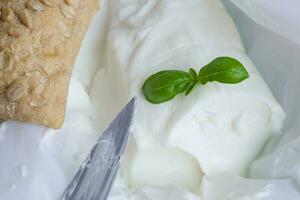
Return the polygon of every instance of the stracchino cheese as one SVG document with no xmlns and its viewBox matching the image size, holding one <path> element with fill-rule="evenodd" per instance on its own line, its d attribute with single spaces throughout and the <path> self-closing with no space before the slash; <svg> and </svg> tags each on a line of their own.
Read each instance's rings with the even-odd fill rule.
<svg viewBox="0 0 300 200">
<path fill-rule="evenodd" d="M 238 33 L 232 20 L 219 0 L 206 1 L 202 0 L 163 0 L 145 1 L 133 0 L 121 0 L 112 2 L 112 17 L 108 27 L 108 31 L 106 49 L 102 67 L 97 73 L 91 95 L 92 101 L 97 107 L 96 112 L 105 126 L 130 98 L 136 96 L 138 101 L 135 119 L 133 125 L 133 140 L 130 145 L 123 171 L 127 178 L 129 185 L 135 188 L 151 185 L 175 185 L 193 191 L 200 189 L 202 173 L 208 176 L 228 171 L 243 175 L 248 165 L 258 154 L 269 137 L 280 132 L 284 116 L 284 112 L 273 96 L 253 64 L 247 56 L 243 47 Z M 153 73 L 167 69 L 188 70 L 190 66 L 199 69 L 218 56 L 228 56 L 238 59 L 245 67 L 250 74 L 250 78 L 237 85 L 214 83 L 198 86 L 189 96 L 179 95 L 172 101 L 156 105 L 146 101 L 141 91 L 142 83 Z"/>
</svg>

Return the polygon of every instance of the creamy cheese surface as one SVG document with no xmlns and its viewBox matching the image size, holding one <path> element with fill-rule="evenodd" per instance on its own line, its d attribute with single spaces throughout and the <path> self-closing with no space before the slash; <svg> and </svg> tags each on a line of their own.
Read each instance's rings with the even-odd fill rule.
<svg viewBox="0 0 300 200">
<path fill-rule="evenodd" d="M 119 175 L 109 198 L 111 200 L 219 200 L 219 195 L 226 191 L 228 175 L 232 178 L 231 185 L 245 181 L 234 177 L 244 175 L 250 162 L 254 160 L 269 137 L 280 132 L 284 116 L 284 112 L 274 98 L 253 64 L 246 55 L 234 24 L 219 0 L 120 0 L 110 1 L 103 1 L 103 9 L 94 22 L 84 44 L 72 78 L 65 125 L 61 130 L 54 130 L 13 122 L 6 122 L 0 128 L 0 152 L 8 152 L 16 157 L 0 170 L 0 199 L 23 200 L 53 200 L 58 199 L 100 134 L 132 96 L 136 96 L 138 100 L 136 115 L 134 120 L 132 137 L 123 160 Z M 213 83 L 198 87 L 189 96 L 179 95 L 173 100 L 165 104 L 154 105 L 146 101 L 141 92 L 141 86 L 146 78 L 157 71 L 169 69 L 188 70 L 190 66 L 199 69 L 217 56 L 231 56 L 242 62 L 250 74 L 250 78 L 240 84 L 232 85 Z M 0 157 L 1 164 L 7 161 L 6 155 Z M 268 182 L 265 187 L 273 184 Z M 240 199 L 235 196 L 231 199 Z"/>
<path fill-rule="evenodd" d="M 97 113 L 102 122 L 106 121 L 109 112 L 113 116 L 133 95 L 138 97 L 137 112 L 134 123 L 133 140 L 134 148 L 129 154 L 126 167 L 124 171 L 131 187 L 138 188 L 149 185 L 177 185 L 195 193 L 200 189 L 202 173 L 209 176 L 228 171 L 243 175 L 248 165 L 257 155 L 261 150 L 263 145 L 271 135 L 279 133 L 284 117 L 283 111 L 272 95 L 252 63 L 246 56 L 237 31 L 232 21 L 221 2 L 217 0 L 205 1 L 190 0 L 184 1 L 177 0 L 147 1 L 120 0 L 111 3 L 111 18 L 107 39 L 107 47 L 103 66 L 96 75 L 91 94 L 92 103 L 97 107 Z M 218 56 L 231 56 L 241 61 L 250 73 L 250 78 L 239 84 L 235 85 L 212 83 L 197 88 L 188 96 L 180 95 L 173 100 L 163 104 L 155 105 L 146 101 L 141 92 L 141 86 L 146 78 L 157 71 L 171 69 L 187 70 L 191 66 L 198 69 Z"/>
</svg>

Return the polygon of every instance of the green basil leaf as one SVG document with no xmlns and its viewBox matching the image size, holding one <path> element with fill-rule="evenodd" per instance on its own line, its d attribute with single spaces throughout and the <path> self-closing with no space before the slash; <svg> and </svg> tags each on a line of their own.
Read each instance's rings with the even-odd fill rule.
<svg viewBox="0 0 300 200">
<path fill-rule="evenodd" d="M 196 81 L 198 80 L 198 76 L 196 71 L 192 68 L 190 68 L 189 71 L 189 73 L 192 79 Z"/>
<path fill-rule="evenodd" d="M 144 95 L 146 99 L 150 102 L 155 104 L 162 103 L 168 101 L 172 99 L 178 94 L 184 92 L 189 85 L 192 81 L 190 76 L 189 73 L 183 71 L 173 70 L 168 70 L 164 71 L 161 71 L 150 76 L 144 83 L 142 89 Z"/>
<path fill-rule="evenodd" d="M 232 84 L 239 83 L 249 77 L 249 75 L 247 71 L 244 67 L 238 60 L 228 57 L 220 57 L 215 59 L 207 65 L 202 68 L 199 73 L 199 78 L 201 83 L 204 84 L 215 81 L 223 83 L 227 83 Z"/>
<path fill-rule="evenodd" d="M 186 96 L 190 94 L 190 93 L 193 89 L 199 82 L 197 81 L 193 81 L 195 82 L 191 82 L 188 86 L 185 91 L 185 94 Z"/>
<path fill-rule="evenodd" d="M 231 84 L 238 83 L 244 80 L 250 76 L 247 71 L 241 63 L 235 59 L 228 57 L 220 57 L 215 59 L 207 65 L 200 70 L 198 76 L 194 69 L 189 69 L 189 72 L 187 72 L 176 70 L 171 70 L 161 71 L 157 73 L 150 76 L 144 83 L 142 87 L 143 94 L 148 101 L 155 104 L 162 103 L 173 99 L 176 95 L 184 92 L 187 96 L 194 88 L 200 84 L 204 84 L 215 81 L 223 83 L 229 83 Z"/>
</svg>

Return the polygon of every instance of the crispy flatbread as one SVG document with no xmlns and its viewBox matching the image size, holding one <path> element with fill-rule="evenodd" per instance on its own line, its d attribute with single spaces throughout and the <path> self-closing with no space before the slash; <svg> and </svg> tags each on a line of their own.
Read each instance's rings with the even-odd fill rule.
<svg viewBox="0 0 300 200">
<path fill-rule="evenodd" d="M 73 65 L 76 59 L 81 43 L 93 16 L 99 8 L 99 0 L 0 0 L 1 13 L 0 28 L 0 121 L 10 119 L 42 125 L 53 128 L 59 128 L 63 125 L 67 97 L 68 95 L 68 87 Z"/>
</svg>

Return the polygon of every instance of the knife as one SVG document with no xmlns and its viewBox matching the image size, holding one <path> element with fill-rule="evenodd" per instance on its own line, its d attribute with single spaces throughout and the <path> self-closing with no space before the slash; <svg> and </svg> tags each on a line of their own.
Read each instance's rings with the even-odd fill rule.
<svg viewBox="0 0 300 200">
<path fill-rule="evenodd" d="M 120 164 L 120 159 L 124 152 L 128 139 L 130 133 L 130 129 L 134 113 L 136 101 L 134 97 L 123 109 L 103 133 L 83 163 L 70 184 L 65 191 L 62 197 L 62 200 L 106 200 L 113 184 Z"/>
</svg>

